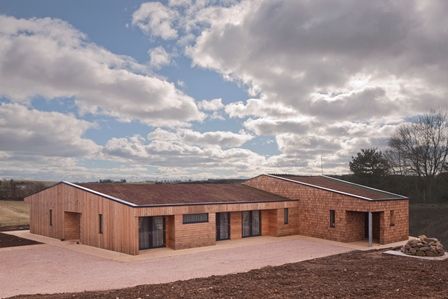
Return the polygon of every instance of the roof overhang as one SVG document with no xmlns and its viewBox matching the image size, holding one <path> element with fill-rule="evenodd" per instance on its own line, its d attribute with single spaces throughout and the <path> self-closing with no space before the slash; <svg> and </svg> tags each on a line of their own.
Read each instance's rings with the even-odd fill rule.
<svg viewBox="0 0 448 299">
<path fill-rule="evenodd" d="M 409 200 L 407 197 L 389 192 L 369 187 L 341 180 L 326 176 L 323 177 L 325 177 L 337 180 L 342 182 L 364 187 L 370 189 L 393 195 L 400 198 L 391 198 L 375 199 L 358 195 L 351 193 L 345 192 L 338 190 L 333 189 L 324 187 L 317 185 L 290 179 L 270 174 L 263 174 L 263 175 L 274 178 L 290 182 L 307 186 L 327 191 L 360 199 L 373 202 L 382 201 L 390 201 L 405 200 Z"/>
<path fill-rule="evenodd" d="M 260 201 L 256 202 L 252 201 L 223 202 L 209 202 L 187 203 L 178 203 L 156 204 L 146 204 L 140 205 L 109 195 L 77 184 L 66 181 L 62 181 L 33 194 L 26 197 L 27 198 L 33 195 L 41 192 L 45 190 L 56 186 L 60 184 L 65 184 L 70 186 L 99 196 L 125 205 L 130 207 L 137 208 L 165 207 L 188 206 L 214 205 L 231 204 L 248 204 L 271 203 L 296 202 L 299 200 L 284 198 L 284 200 Z"/>
</svg>

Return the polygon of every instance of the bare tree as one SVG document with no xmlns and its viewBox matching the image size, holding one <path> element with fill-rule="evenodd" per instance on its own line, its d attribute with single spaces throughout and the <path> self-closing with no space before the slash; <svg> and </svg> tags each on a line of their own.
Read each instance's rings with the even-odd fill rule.
<svg viewBox="0 0 448 299">
<path fill-rule="evenodd" d="M 394 135 L 389 142 L 390 150 L 387 155 L 392 160 L 391 165 L 402 174 L 418 175 L 422 180 L 424 195 L 424 200 L 431 197 L 432 185 L 434 177 L 444 170 L 446 166 L 448 153 L 448 118 L 447 113 L 435 112 L 419 116 L 415 122 L 404 124 L 398 128 Z"/>
</svg>

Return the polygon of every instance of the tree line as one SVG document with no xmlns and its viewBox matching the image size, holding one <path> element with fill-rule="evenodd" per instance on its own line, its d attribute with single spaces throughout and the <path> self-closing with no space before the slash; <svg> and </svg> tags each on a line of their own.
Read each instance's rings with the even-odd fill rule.
<svg viewBox="0 0 448 299">
<path fill-rule="evenodd" d="M 448 200 L 448 117 L 446 113 L 438 112 L 433 112 L 418 116 L 415 121 L 400 125 L 389 140 L 387 149 L 383 151 L 373 148 L 363 149 L 348 163 L 353 175 L 345 178 L 351 180 L 404 194 L 417 201 L 430 202 Z"/>
<path fill-rule="evenodd" d="M 4 180 L 0 180 L 0 200 L 23 200 L 27 196 L 37 192 L 44 189 L 53 183 L 48 181 L 47 183 L 38 181 L 27 181 L 15 180 L 9 179 L 11 180 L 2 179 Z"/>
</svg>

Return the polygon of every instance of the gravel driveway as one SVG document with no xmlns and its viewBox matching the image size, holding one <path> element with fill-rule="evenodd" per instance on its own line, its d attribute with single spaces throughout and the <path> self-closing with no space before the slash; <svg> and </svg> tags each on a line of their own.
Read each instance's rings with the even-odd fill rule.
<svg viewBox="0 0 448 299">
<path fill-rule="evenodd" d="M 351 251 L 351 248 L 317 239 L 308 239 L 295 236 L 280 238 L 262 237 L 225 243 L 211 247 L 205 250 L 198 248 L 197 250 L 175 251 L 164 249 L 163 254 L 156 257 L 152 256 L 150 250 L 141 256 L 124 260 L 116 260 L 85 253 L 67 248 L 46 244 L 12 248 L 0 249 L 0 297 L 5 297 L 22 294 L 48 293 L 114 289 L 139 285 L 159 283 L 240 272 L 263 267 L 295 262 Z M 239 244 L 235 248 L 232 244 Z"/>
</svg>

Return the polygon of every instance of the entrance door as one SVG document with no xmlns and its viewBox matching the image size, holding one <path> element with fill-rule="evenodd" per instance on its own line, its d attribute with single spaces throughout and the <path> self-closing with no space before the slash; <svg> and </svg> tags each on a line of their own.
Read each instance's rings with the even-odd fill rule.
<svg viewBox="0 0 448 299">
<path fill-rule="evenodd" d="M 372 215 L 372 238 L 374 242 L 379 242 L 380 240 L 380 221 L 381 213 L 383 212 L 373 212 Z M 364 235 L 365 239 L 368 239 L 368 234 L 369 230 L 368 225 L 368 212 L 364 212 Z"/>
<path fill-rule="evenodd" d="M 230 213 L 216 213 L 216 240 L 225 240 L 230 239 Z"/>
<path fill-rule="evenodd" d="M 257 236 L 261 235 L 261 218 L 259 209 L 254 211 L 243 211 L 242 214 L 242 237 L 246 237 Z"/>
<path fill-rule="evenodd" d="M 64 212 L 64 240 L 79 240 L 80 238 L 80 225 L 81 213 L 69 212 Z"/>
<path fill-rule="evenodd" d="M 139 248 L 140 250 L 152 248 L 165 247 L 165 220 L 163 216 L 158 216 L 154 217 L 139 217 Z"/>
</svg>

